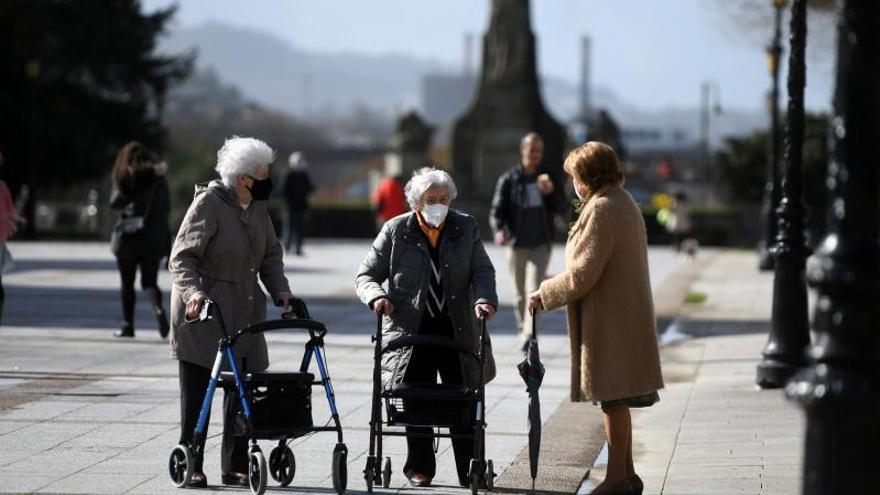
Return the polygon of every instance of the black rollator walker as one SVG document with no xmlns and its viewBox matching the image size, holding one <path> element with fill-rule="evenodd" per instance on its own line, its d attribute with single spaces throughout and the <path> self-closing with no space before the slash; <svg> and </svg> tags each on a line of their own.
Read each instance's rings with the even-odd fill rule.
<svg viewBox="0 0 880 495">
<path fill-rule="evenodd" d="M 292 313 L 285 313 L 284 318 L 246 326 L 230 337 L 226 332 L 220 308 L 210 300 L 205 301 L 198 319 L 192 322 L 215 320 L 223 330 L 208 386 L 191 443 L 178 445 L 172 452 L 169 459 L 169 473 L 175 486 L 186 487 L 194 471 L 194 460 L 204 452 L 209 411 L 218 383 L 229 393 L 235 394 L 240 401 L 232 434 L 250 438 L 248 475 L 251 493 L 262 495 L 266 489 L 268 473 L 284 488 L 293 480 L 296 466 L 294 454 L 288 444 L 289 440 L 315 432 L 336 431 L 338 439 L 332 457 L 332 480 L 335 491 L 339 494 L 345 493 L 347 481 L 347 448 L 343 441 L 343 435 L 324 355 L 324 337 L 327 331 L 323 323 L 310 319 L 305 305 L 300 299 L 293 299 L 293 314 L 296 318 L 286 318 Z M 236 363 L 233 351 L 236 341 L 243 335 L 281 329 L 302 329 L 310 332 L 299 372 L 248 372 L 243 376 Z M 310 391 L 314 385 L 323 385 L 335 426 L 313 426 Z M 278 445 L 271 450 L 268 464 L 257 443 L 257 439 L 278 440 Z M 318 380 L 308 371 L 313 355 L 317 363 L 322 379 Z M 231 372 L 221 372 L 224 362 L 229 364 Z"/>
<path fill-rule="evenodd" d="M 468 476 L 472 494 L 477 494 L 481 486 L 492 491 L 495 474 L 492 460 L 485 460 L 485 400 L 484 369 L 486 357 L 487 334 L 485 317 L 480 318 L 481 332 L 478 351 L 474 352 L 467 346 L 452 339 L 436 336 L 407 335 L 393 339 L 383 346 L 382 335 L 382 314 L 378 318 L 376 333 L 372 338 L 375 344 L 374 356 L 372 406 L 370 425 L 369 450 L 364 472 L 368 494 L 372 492 L 374 483 L 389 488 L 392 470 L 390 457 L 382 457 L 382 439 L 386 436 L 405 436 L 409 434 L 397 428 L 411 426 L 437 428 L 432 433 L 408 435 L 429 436 L 436 440 L 440 438 L 452 438 L 451 428 L 471 428 L 474 433 L 458 434 L 454 436 L 474 439 L 474 452 L 470 464 Z M 383 389 L 381 381 L 381 358 L 386 353 L 411 346 L 422 346 L 457 351 L 463 359 L 474 359 L 479 365 L 479 384 L 476 388 L 463 384 L 414 383 L 399 383 L 387 390 Z M 386 418 L 383 422 L 382 407 L 384 402 Z M 450 433 L 440 433 L 441 428 L 448 428 Z M 386 431 L 383 427 L 396 427 L 391 431 Z"/>
</svg>

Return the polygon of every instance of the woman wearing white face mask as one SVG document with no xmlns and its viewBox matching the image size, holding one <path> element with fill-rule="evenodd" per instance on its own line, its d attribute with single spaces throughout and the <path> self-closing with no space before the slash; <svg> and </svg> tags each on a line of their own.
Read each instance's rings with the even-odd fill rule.
<svg viewBox="0 0 880 495">
<path fill-rule="evenodd" d="M 473 217 L 448 208 L 457 193 L 454 181 L 445 171 L 425 168 L 416 172 L 404 189 L 412 211 L 394 218 L 384 225 L 359 270 L 355 281 L 359 298 L 378 314 L 383 314 L 383 342 L 407 334 L 433 335 L 452 338 L 477 350 L 480 333 L 477 317 L 482 313 L 488 319 L 494 315 L 497 305 L 494 269 L 484 249 L 477 224 Z M 474 387 L 479 379 L 479 367 L 471 360 L 461 360 L 457 352 L 419 347 L 390 352 L 382 367 L 382 384 L 387 390 L 402 383 L 435 383 L 438 372 L 443 383 L 464 383 Z M 436 470 L 432 438 L 418 435 L 430 434 L 431 429 L 409 427 L 407 431 L 408 456 L 403 470 L 413 486 L 429 486 Z M 468 469 L 473 452 L 473 439 L 453 438 L 453 446 L 460 485 L 469 486 Z M 484 377 L 486 383 L 496 375 L 490 346 Z M 387 291 L 382 285 L 386 280 L 388 284 Z"/>
</svg>

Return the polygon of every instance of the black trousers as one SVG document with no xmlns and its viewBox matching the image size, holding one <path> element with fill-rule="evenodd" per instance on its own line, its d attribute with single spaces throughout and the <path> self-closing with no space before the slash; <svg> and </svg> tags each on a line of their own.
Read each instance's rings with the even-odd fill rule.
<svg viewBox="0 0 880 495">
<path fill-rule="evenodd" d="M 403 380 L 408 383 L 437 383 L 438 372 L 442 383 L 449 384 L 462 384 L 463 380 L 459 354 L 454 351 L 415 347 Z M 434 454 L 432 438 L 407 435 L 408 456 L 403 470 L 407 478 L 418 472 L 432 479 L 436 473 L 436 460 Z M 457 472 L 460 480 L 466 480 L 470 461 L 473 456 L 474 444 L 473 438 L 459 438 L 453 437 L 452 442 Z M 406 427 L 406 433 L 431 434 L 433 429 L 422 427 Z M 451 428 L 452 435 L 473 434 L 473 428 Z"/>
<path fill-rule="evenodd" d="M 135 280 L 138 267 L 140 267 L 141 277 L 141 286 L 149 296 L 156 315 L 161 311 L 164 318 L 164 311 L 162 303 L 162 295 L 157 283 L 158 272 L 160 261 L 160 257 L 123 257 L 117 256 L 117 265 L 121 280 L 121 298 L 123 310 L 123 318 L 124 324 L 133 328 L 136 297 L 135 288 Z"/>
<path fill-rule="evenodd" d="M 180 360 L 179 366 L 180 403 L 181 409 L 181 426 L 180 443 L 191 441 L 210 378 L 210 370 L 201 366 Z M 248 467 L 248 437 L 237 437 L 232 435 L 232 427 L 235 419 L 234 394 L 224 394 L 223 413 L 224 414 L 222 443 L 221 448 L 221 473 L 227 474 L 232 472 L 247 473 Z M 203 472 L 203 457 L 199 456 L 195 461 L 195 471 Z"/>
<path fill-rule="evenodd" d="M 299 208 L 288 207 L 287 224 L 287 229 L 285 241 L 285 250 L 290 253 L 291 244 L 295 244 L 296 251 L 297 255 L 302 253 L 302 246 L 305 236 L 304 232 L 305 226 L 306 211 Z"/>
</svg>

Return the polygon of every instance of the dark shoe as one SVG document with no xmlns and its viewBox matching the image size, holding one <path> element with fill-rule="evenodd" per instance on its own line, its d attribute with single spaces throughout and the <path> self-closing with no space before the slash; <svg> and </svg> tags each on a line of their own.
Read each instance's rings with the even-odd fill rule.
<svg viewBox="0 0 880 495">
<path fill-rule="evenodd" d="M 128 324 L 123 324 L 121 329 L 113 333 L 113 336 L 119 338 L 133 338 L 135 335 L 133 326 Z"/>
<path fill-rule="evenodd" d="M 239 486 L 249 486 L 249 479 L 247 473 L 233 472 L 229 472 L 231 473 L 221 474 L 221 480 L 224 485 Z"/>
<path fill-rule="evenodd" d="M 419 473 L 415 473 L 409 476 L 409 481 L 412 486 L 417 487 L 426 487 L 430 486 L 431 481 L 432 480 L 425 475 Z"/>
<path fill-rule="evenodd" d="M 638 475 L 634 475 L 628 478 L 629 483 L 632 487 L 632 495 L 642 495 L 644 489 L 644 485 L 642 479 Z"/>
<path fill-rule="evenodd" d="M 206 477 L 204 473 L 199 471 L 193 473 L 187 486 L 193 488 L 207 488 L 207 481 Z"/>
<path fill-rule="evenodd" d="M 163 308 L 158 308 L 154 310 L 158 325 L 160 337 L 164 339 L 168 336 L 170 330 L 170 326 L 168 318 Z"/>
<path fill-rule="evenodd" d="M 592 495 L 632 495 L 636 493 L 632 484 L 629 478 L 625 478 L 617 482 L 609 484 L 601 484 L 597 489 L 593 490 Z"/>
</svg>

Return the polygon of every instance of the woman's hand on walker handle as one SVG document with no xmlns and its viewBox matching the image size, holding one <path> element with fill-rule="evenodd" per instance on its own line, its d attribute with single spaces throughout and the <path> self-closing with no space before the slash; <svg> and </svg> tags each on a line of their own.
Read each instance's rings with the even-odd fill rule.
<svg viewBox="0 0 880 495">
<path fill-rule="evenodd" d="M 492 319 L 492 318 L 496 312 L 496 308 L 492 305 L 487 303 L 480 303 L 475 305 L 475 314 L 478 319 L 484 316 L 487 321 Z"/>
<path fill-rule="evenodd" d="M 207 298 L 207 295 L 203 292 L 195 292 L 186 303 L 186 319 L 193 320 L 198 318 L 201 308 L 204 302 Z"/>
<path fill-rule="evenodd" d="M 542 299 L 540 291 L 534 291 L 528 295 L 528 309 L 530 313 L 534 315 L 538 310 L 543 310 L 544 308 Z"/>
<path fill-rule="evenodd" d="M 376 300 L 372 303 L 372 309 L 377 315 L 384 314 L 388 316 L 393 316 L 394 311 L 394 307 L 390 300 L 383 297 Z"/>
</svg>

